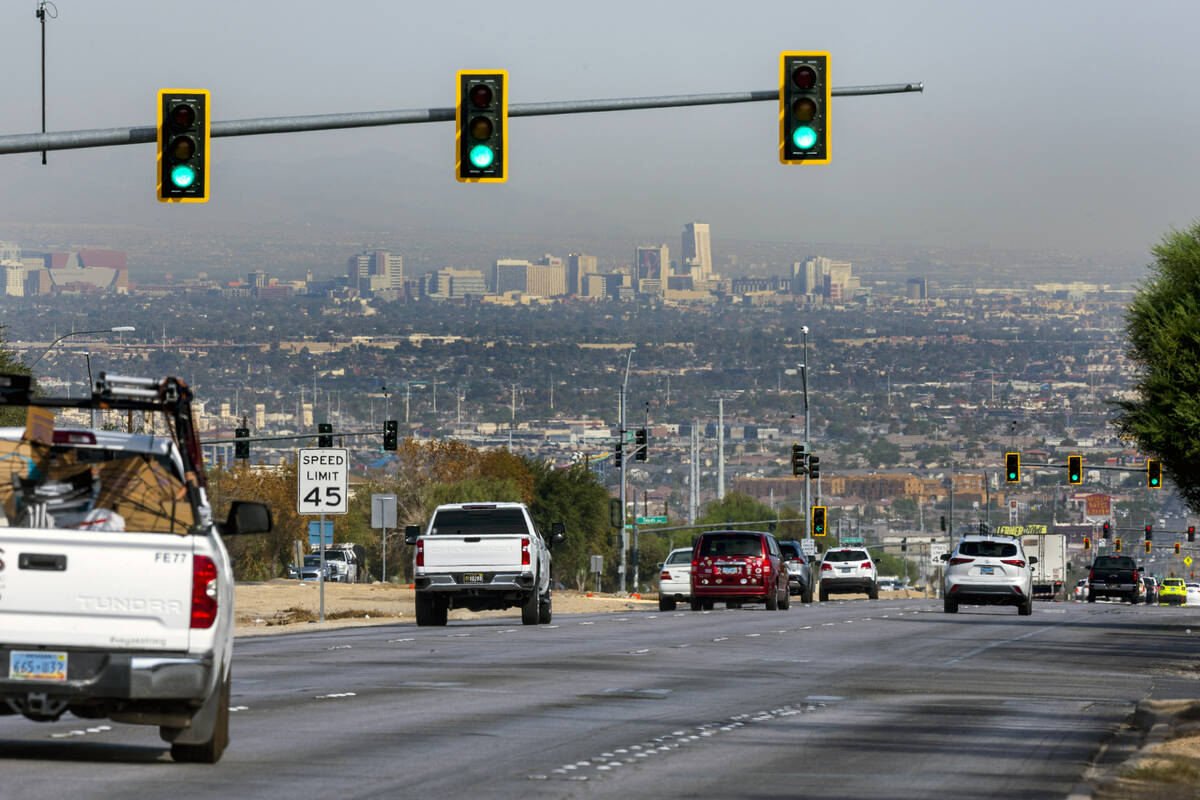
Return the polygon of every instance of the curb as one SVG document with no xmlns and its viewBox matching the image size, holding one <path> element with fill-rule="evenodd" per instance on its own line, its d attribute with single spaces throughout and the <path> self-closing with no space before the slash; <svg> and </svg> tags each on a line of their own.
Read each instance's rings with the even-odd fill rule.
<svg viewBox="0 0 1200 800">
<path fill-rule="evenodd" d="M 1138 703 L 1128 722 L 1128 729 L 1120 733 L 1102 749 L 1095 764 L 1085 773 L 1081 782 L 1074 787 L 1066 800 L 1090 800 L 1098 789 L 1116 782 L 1122 774 L 1136 768 L 1175 733 L 1178 728 L 1194 727 L 1200 716 L 1200 699 L 1179 700 L 1143 700 Z M 1122 754 L 1123 758 L 1113 761 L 1108 757 Z M 1136 739 L 1140 731 L 1140 742 Z"/>
</svg>

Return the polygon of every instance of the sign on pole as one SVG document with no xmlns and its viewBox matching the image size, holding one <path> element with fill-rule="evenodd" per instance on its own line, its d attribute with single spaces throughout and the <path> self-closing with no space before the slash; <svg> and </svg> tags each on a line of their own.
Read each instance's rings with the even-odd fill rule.
<svg viewBox="0 0 1200 800">
<path fill-rule="evenodd" d="M 942 565 L 941 556 L 948 552 L 948 545 L 944 543 L 930 543 L 930 561 L 933 566 L 938 566 Z"/>
<path fill-rule="evenodd" d="M 307 448 L 298 450 L 298 514 L 346 514 L 348 510 L 348 451 L 343 448 Z"/>
<path fill-rule="evenodd" d="M 817 553 L 817 546 L 815 540 L 811 538 L 800 539 L 801 552 L 807 556 L 815 556 Z"/>
<path fill-rule="evenodd" d="M 320 521 L 312 520 L 308 522 L 308 540 L 310 549 L 315 549 L 320 546 L 321 530 L 322 526 Z M 328 548 L 332 546 L 334 533 L 334 520 L 324 520 L 324 547 Z"/>
<path fill-rule="evenodd" d="M 637 524 L 641 525 L 646 524 L 652 525 L 655 524 L 665 524 L 669 521 L 667 516 L 638 516 L 636 519 Z"/>
<path fill-rule="evenodd" d="M 396 494 L 381 494 L 377 493 L 372 495 L 371 528 L 396 529 Z"/>
</svg>

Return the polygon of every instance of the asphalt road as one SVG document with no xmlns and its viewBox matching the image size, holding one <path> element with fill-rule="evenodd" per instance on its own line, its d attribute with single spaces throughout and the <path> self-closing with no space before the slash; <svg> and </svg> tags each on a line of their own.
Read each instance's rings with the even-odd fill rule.
<svg viewBox="0 0 1200 800">
<path fill-rule="evenodd" d="M 968 608 L 949 616 L 932 600 L 848 600 L 802 606 L 781 612 L 748 609 L 557 616 L 551 626 L 523 627 L 516 618 L 455 622 L 436 630 L 405 624 L 237 640 L 234 665 L 232 743 L 217 766 L 175 764 L 156 729 L 66 718 L 43 725 L 12 717 L 0 717 L 0 796 L 7 798 L 330 798 L 428 797 L 547 798 L 642 797 L 1004 798 L 1067 797 L 1139 700 L 1152 694 L 1200 696 L 1196 659 L 1200 609 L 1038 602 L 1031 618 L 1008 608 Z"/>
</svg>

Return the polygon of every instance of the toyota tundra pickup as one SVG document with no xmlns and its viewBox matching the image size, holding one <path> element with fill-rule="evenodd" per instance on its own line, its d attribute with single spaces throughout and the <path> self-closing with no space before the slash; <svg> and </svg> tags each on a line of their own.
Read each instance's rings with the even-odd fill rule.
<svg viewBox="0 0 1200 800">
<path fill-rule="evenodd" d="M 445 504 L 437 507 L 423 536 L 419 526 L 406 526 L 406 543 L 414 546 L 414 581 L 417 625 L 446 625 L 448 611 L 454 607 L 475 611 L 521 608 L 522 623 L 529 625 L 551 622 L 552 604 L 550 573 L 550 547 L 566 538 L 563 523 L 553 523 L 549 538 L 542 537 L 524 503 L 496 503 Z"/>
<path fill-rule="evenodd" d="M 214 525 L 200 446 L 193 424 L 190 389 L 177 379 L 128 378 L 101 373 L 90 397 L 70 399 L 35 396 L 28 376 L 0 374 L 0 407 L 27 407 L 27 426 L 0 428 L 0 714 L 18 714 L 38 722 L 56 721 L 67 711 L 79 718 L 158 726 L 176 761 L 216 763 L 228 743 L 234 586 L 231 563 L 221 537 L 270 531 L 270 512 L 262 504 L 233 502 L 227 522 Z M 141 411 L 166 417 L 166 436 L 84 429 L 55 418 L 55 412 L 70 408 Z"/>
</svg>

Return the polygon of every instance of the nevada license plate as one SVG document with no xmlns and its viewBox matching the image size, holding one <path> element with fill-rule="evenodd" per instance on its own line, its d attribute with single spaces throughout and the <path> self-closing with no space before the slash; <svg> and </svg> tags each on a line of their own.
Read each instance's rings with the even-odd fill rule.
<svg viewBox="0 0 1200 800">
<path fill-rule="evenodd" d="M 738 574 L 740 571 L 740 567 L 734 566 L 721 567 L 721 574 Z"/>
<path fill-rule="evenodd" d="M 463 579 L 465 583 L 480 583 L 484 582 L 484 577 L 482 573 L 464 573 Z"/>
<path fill-rule="evenodd" d="M 10 656 L 9 679 L 19 680 L 67 681 L 68 654 L 64 652 L 42 651 L 11 651 Z"/>
<path fill-rule="evenodd" d="M 994 568 L 990 566 L 980 566 L 980 575 L 994 575 Z"/>
</svg>

